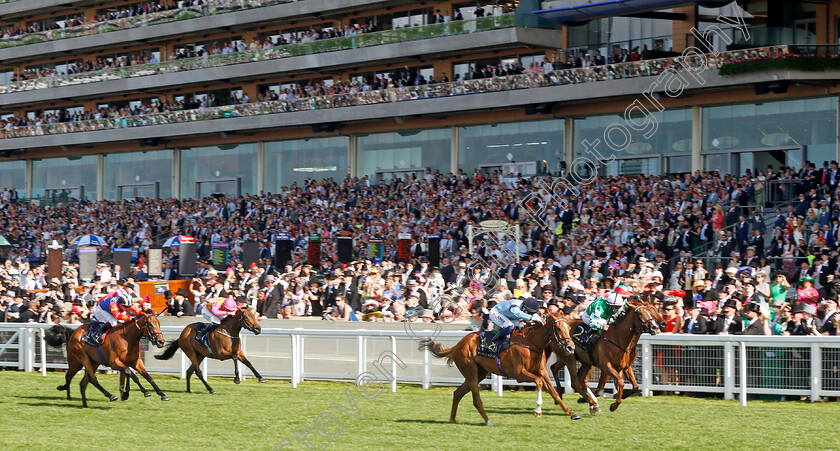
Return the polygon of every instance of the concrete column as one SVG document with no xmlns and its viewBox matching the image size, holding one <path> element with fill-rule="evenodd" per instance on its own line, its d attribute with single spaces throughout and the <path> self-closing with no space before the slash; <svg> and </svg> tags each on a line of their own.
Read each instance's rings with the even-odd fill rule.
<svg viewBox="0 0 840 451">
<path fill-rule="evenodd" d="M 357 177 L 357 135 L 349 135 L 348 156 L 348 171 L 351 177 Z"/>
<path fill-rule="evenodd" d="M 434 73 L 434 77 L 436 81 L 440 81 L 444 73 L 446 74 L 450 81 L 452 81 L 454 76 L 453 73 L 453 65 L 451 61 L 447 60 L 443 60 L 439 61 L 435 61 L 433 65 Z"/>
<path fill-rule="evenodd" d="M 674 8 L 673 12 L 678 13 L 682 13 L 686 15 L 686 20 L 682 21 L 672 21 L 672 41 L 673 43 L 671 51 L 681 52 L 689 45 L 687 37 L 691 32 L 691 30 L 697 26 L 697 6 L 695 5 L 678 8 Z"/>
<path fill-rule="evenodd" d="M 180 161 L 180 149 L 176 148 L 173 151 L 172 184 L 172 197 L 176 199 L 181 199 L 180 186 L 180 180 L 181 176 L 180 169 L 181 166 Z"/>
<path fill-rule="evenodd" d="M 260 141 L 258 144 L 257 165 L 257 185 L 256 189 L 257 193 L 263 192 L 264 188 L 265 165 L 264 142 Z"/>
<path fill-rule="evenodd" d="M 25 176 L 25 182 L 26 198 L 33 198 L 32 192 L 33 176 L 32 168 L 33 168 L 33 159 L 26 159 Z"/>
<path fill-rule="evenodd" d="M 832 26 L 829 22 L 831 21 L 830 10 L 829 5 L 818 3 L 815 5 L 816 11 L 816 44 L 826 44 L 830 43 L 831 36 L 829 33 Z"/>
<path fill-rule="evenodd" d="M 458 141 L 459 131 L 459 127 L 454 125 L 451 129 L 451 149 L 450 156 L 451 160 L 450 165 L 450 170 L 453 174 L 457 174 L 459 167 L 459 145 Z"/>
<path fill-rule="evenodd" d="M 564 149 L 565 161 L 567 164 L 567 170 L 571 168 L 571 164 L 574 159 L 574 119 L 571 117 L 567 117 L 563 120 L 565 121 L 564 126 L 565 131 L 564 136 Z"/>
<path fill-rule="evenodd" d="M 96 181 L 97 191 L 97 195 L 96 200 L 99 201 L 103 200 L 104 196 L 104 154 L 97 154 L 97 177 Z"/>
<path fill-rule="evenodd" d="M 692 173 L 699 170 L 704 170 L 703 165 L 703 159 L 701 154 L 702 146 L 702 107 L 698 106 L 692 106 L 692 125 L 691 148 L 691 169 Z"/>
</svg>

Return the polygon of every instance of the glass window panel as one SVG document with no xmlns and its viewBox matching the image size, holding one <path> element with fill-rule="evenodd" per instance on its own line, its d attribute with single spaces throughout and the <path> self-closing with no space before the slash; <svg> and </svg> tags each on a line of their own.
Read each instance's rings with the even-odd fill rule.
<svg viewBox="0 0 840 451">
<path fill-rule="evenodd" d="M 287 187 L 294 183 L 302 184 L 306 179 L 320 180 L 328 178 L 333 178 L 340 183 L 348 172 L 349 137 L 342 137 L 315 138 L 264 143 L 265 162 L 264 169 L 264 191 L 274 193 L 279 192 L 281 187 Z"/>
<path fill-rule="evenodd" d="M 4 189 L 15 189 L 18 194 L 18 198 L 26 198 L 26 193 L 25 189 L 26 181 L 26 161 L 22 160 L 18 160 L 16 161 L 4 161 L 0 162 L 0 179 L 3 183 L 0 183 L 0 193 Z"/>
<path fill-rule="evenodd" d="M 451 135 L 451 128 L 414 131 L 406 131 L 374 134 L 358 137 L 357 175 L 361 176 L 368 175 L 374 178 L 381 174 L 403 171 L 407 172 L 428 169 L 445 173 L 450 173 Z"/>
<path fill-rule="evenodd" d="M 670 154 L 678 154 L 691 155 L 691 139 L 692 113 L 690 109 L 679 109 L 652 113 L 649 121 L 656 124 L 656 132 L 647 139 L 644 135 L 648 129 L 636 131 L 627 126 L 623 115 L 614 114 L 589 117 L 575 120 L 574 125 L 575 138 L 574 143 L 574 154 L 575 158 L 584 154 L 583 140 L 587 140 L 592 143 L 600 139 L 599 152 L 605 159 L 613 155 L 618 158 L 635 155 Z M 613 124 L 622 125 L 626 131 L 630 133 L 631 143 L 621 150 L 614 150 L 605 144 L 605 132 Z M 618 144 L 623 144 L 624 137 L 621 133 L 619 128 L 615 128 L 610 134 L 611 139 Z M 643 117 L 633 118 L 638 123 L 642 123 Z M 586 157 L 595 159 L 592 154 L 587 153 Z"/>
<path fill-rule="evenodd" d="M 155 150 L 153 151 L 107 154 L 104 157 L 103 172 L 104 178 L 103 187 L 104 191 L 103 198 L 109 200 L 133 199 L 138 197 L 151 198 L 157 197 L 165 199 L 172 197 L 173 172 L 173 150 Z"/>
<path fill-rule="evenodd" d="M 805 158 L 820 166 L 822 162 L 836 159 L 837 98 L 833 97 L 791 100 L 754 104 L 718 106 L 705 108 L 703 116 L 703 130 L 702 148 L 707 151 L 717 151 L 733 149 L 753 149 L 771 147 L 791 147 L 806 146 L 807 152 Z"/>
<path fill-rule="evenodd" d="M 181 150 L 181 169 L 180 194 L 182 198 L 204 197 L 217 193 L 232 196 L 239 194 L 254 194 L 256 190 L 257 166 L 257 150 L 258 146 L 255 142 L 246 144 L 234 144 L 208 147 L 186 148 Z"/>
<path fill-rule="evenodd" d="M 32 198 L 46 199 L 48 203 L 65 202 L 70 198 L 76 198 L 82 196 L 92 200 L 97 199 L 97 173 L 98 155 L 86 155 L 84 156 L 54 158 L 38 160 L 33 160 L 32 167 Z"/>
<path fill-rule="evenodd" d="M 564 159 L 564 121 L 560 119 L 542 121 L 505 123 L 460 127 L 458 134 L 458 149 L 459 169 L 469 173 L 482 166 L 491 171 L 506 163 L 540 162 L 550 172 L 559 172 L 559 163 Z"/>
</svg>

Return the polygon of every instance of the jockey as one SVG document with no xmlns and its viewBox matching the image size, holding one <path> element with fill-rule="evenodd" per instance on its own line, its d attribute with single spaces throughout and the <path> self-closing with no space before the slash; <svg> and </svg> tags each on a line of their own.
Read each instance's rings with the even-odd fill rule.
<svg viewBox="0 0 840 451">
<path fill-rule="evenodd" d="M 615 291 L 611 292 L 605 297 L 601 296 L 591 303 L 581 315 L 583 322 L 589 326 L 590 330 L 584 341 L 588 345 L 592 346 L 595 342 L 614 320 L 626 302 L 626 297 L 622 295 L 622 291 L 618 289 Z"/>
<path fill-rule="evenodd" d="M 497 335 L 493 338 L 493 342 L 501 341 L 508 335 L 513 332 L 515 326 L 522 321 L 536 321 L 543 322 L 542 318 L 539 314 L 539 303 L 533 298 L 525 299 L 513 299 L 500 303 L 493 307 L 489 314 L 489 318 L 500 330 Z"/>
<path fill-rule="evenodd" d="M 104 334 L 112 327 L 116 325 L 120 322 L 128 321 L 132 319 L 131 313 L 138 315 L 142 313 L 141 307 L 135 304 L 128 295 L 122 294 L 117 290 L 100 300 L 95 306 L 92 312 L 93 321 L 90 324 L 87 334 L 83 337 L 83 341 L 91 345 L 95 346 L 99 345 Z"/>
<path fill-rule="evenodd" d="M 232 296 L 226 297 L 228 298 L 218 297 L 212 298 L 203 305 L 201 313 L 203 317 L 213 324 L 213 326 L 203 329 L 197 338 L 202 341 L 206 335 L 215 328 L 215 326 L 219 325 L 224 318 L 235 313 L 237 308 L 236 302 Z"/>
</svg>

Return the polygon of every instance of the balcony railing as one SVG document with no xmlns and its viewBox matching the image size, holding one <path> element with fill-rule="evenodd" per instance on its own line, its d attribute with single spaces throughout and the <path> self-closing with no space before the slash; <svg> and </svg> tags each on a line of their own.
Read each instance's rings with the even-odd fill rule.
<svg viewBox="0 0 840 451">
<path fill-rule="evenodd" d="M 416 27 L 403 28 L 322 40 L 278 46 L 272 48 L 197 57 L 152 64 L 147 64 L 73 74 L 50 76 L 32 80 L 23 80 L 0 85 L 0 94 L 83 84 L 112 80 L 185 71 L 238 64 L 367 47 L 493 30 L 516 26 L 515 14 L 504 15 Z"/>
<path fill-rule="evenodd" d="M 0 49 L 90 35 L 141 27 L 168 23 L 178 21 L 239 11 L 256 8 L 288 3 L 300 0 L 220 0 L 216 3 L 197 6 L 189 6 L 174 10 L 164 11 L 107 21 L 85 24 L 79 26 L 63 28 L 8 37 L 0 38 Z"/>
<path fill-rule="evenodd" d="M 633 62 L 585 68 L 565 69 L 547 73 L 529 73 L 519 75 L 425 85 L 347 93 L 197 109 L 165 112 L 156 114 L 105 118 L 101 119 L 14 127 L 10 127 L 0 130 L 0 138 L 4 139 L 148 126 L 270 114 L 317 110 L 448 97 L 583 83 L 658 75 L 667 69 L 684 70 L 679 57 Z M 715 55 L 706 55 L 706 69 L 719 68 L 724 62 L 753 55 L 764 56 L 787 53 L 787 46 L 774 46 L 745 50 L 737 50 Z"/>
</svg>

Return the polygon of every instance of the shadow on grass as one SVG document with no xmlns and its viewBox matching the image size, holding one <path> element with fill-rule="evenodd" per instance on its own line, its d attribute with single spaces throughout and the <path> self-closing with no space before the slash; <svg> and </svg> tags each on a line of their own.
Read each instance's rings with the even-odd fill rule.
<svg viewBox="0 0 840 451">
<path fill-rule="evenodd" d="M 448 425 L 453 424 L 446 420 L 417 419 L 397 419 L 393 422 L 402 423 L 432 424 Z M 465 426 L 475 426 L 486 427 L 485 423 L 480 423 L 466 422 L 462 421 L 454 424 Z"/>
<path fill-rule="evenodd" d="M 83 407 L 80 400 L 78 401 L 68 401 L 64 400 L 64 402 L 48 402 L 43 400 L 39 402 L 19 402 L 18 404 L 30 406 L 35 407 L 52 407 L 69 408 L 81 410 L 87 409 L 100 410 L 110 410 L 110 407 L 107 407 L 89 404 L 87 408 Z"/>
</svg>

